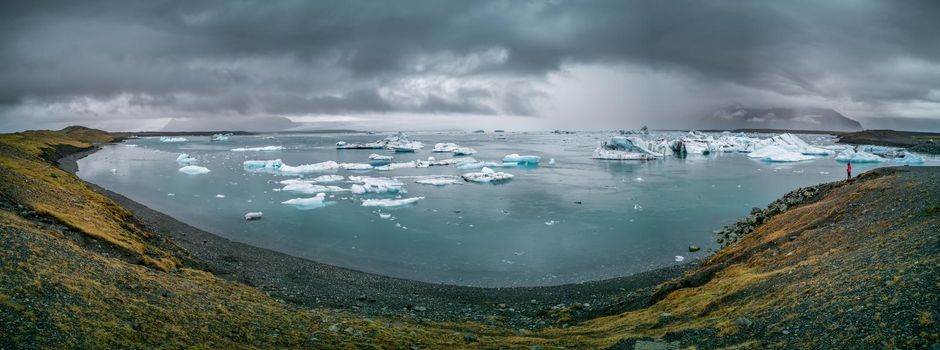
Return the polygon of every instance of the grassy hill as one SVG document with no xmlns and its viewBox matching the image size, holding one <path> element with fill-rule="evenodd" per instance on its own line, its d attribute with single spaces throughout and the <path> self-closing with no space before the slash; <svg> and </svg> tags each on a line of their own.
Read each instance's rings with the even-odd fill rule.
<svg viewBox="0 0 940 350">
<path fill-rule="evenodd" d="M 0 348 L 395 348 L 624 348 L 670 343 L 679 348 L 926 348 L 940 341 L 940 273 L 940 172 L 935 168 L 894 168 L 874 170 L 852 180 L 803 189 L 758 217 L 744 218 L 755 228 L 680 278 L 664 283 L 628 312 L 615 308 L 583 318 L 580 304 L 558 305 L 544 310 L 542 317 L 558 320 L 543 328 L 523 330 L 455 318 L 452 322 L 425 320 L 406 315 L 372 316 L 345 309 L 302 306 L 278 300 L 254 287 L 221 278 L 203 269 L 203 264 L 168 238 L 152 231 L 124 208 L 56 165 L 55 160 L 66 154 L 95 148 L 120 136 L 76 126 L 59 131 L 34 131 L 0 136 Z"/>
</svg>

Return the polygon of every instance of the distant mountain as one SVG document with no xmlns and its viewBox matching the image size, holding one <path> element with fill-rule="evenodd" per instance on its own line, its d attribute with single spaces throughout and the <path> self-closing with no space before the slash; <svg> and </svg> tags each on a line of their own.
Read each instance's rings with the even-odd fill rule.
<svg viewBox="0 0 940 350">
<path fill-rule="evenodd" d="M 715 112 L 710 116 L 703 119 L 701 123 L 703 128 L 710 129 L 781 129 L 804 130 L 842 131 L 856 131 L 862 129 L 862 125 L 857 121 L 849 118 L 832 109 L 820 108 L 747 108 L 739 105 L 735 105 Z"/>
<path fill-rule="evenodd" d="M 294 128 L 301 125 L 285 117 L 252 117 L 248 118 L 216 118 L 172 119 L 164 126 L 163 131 L 215 131 L 219 130 L 236 131 L 268 132 L 273 131 L 282 131 Z"/>
</svg>

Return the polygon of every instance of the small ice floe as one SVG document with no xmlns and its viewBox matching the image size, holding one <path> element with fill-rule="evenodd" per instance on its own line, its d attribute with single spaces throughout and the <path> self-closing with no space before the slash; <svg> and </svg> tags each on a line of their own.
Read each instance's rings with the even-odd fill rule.
<svg viewBox="0 0 940 350">
<path fill-rule="evenodd" d="M 124 144 L 125 147 L 136 147 L 139 145 L 135 144 Z"/>
<path fill-rule="evenodd" d="M 651 151 L 647 142 L 638 137 L 615 136 L 597 147 L 591 157 L 592 159 L 615 160 L 650 160 L 663 157 L 662 153 Z"/>
<path fill-rule="evenodd" d="M 391 214 L 387 213 L 379 213 L 379 217 L 382 219 L 389 219 L 393 216 Z"/>
<path fill-rule="evenodd" d="M 554 158 L 550 158 L 549 162 L 547 163 L 550 165 L 555 165 L 556 163 L 556 162 Z"/>
<path fill-rule="evenodd" d="M 469 182 L 488 183 L 493 183 L 497 182 L 506 181 L 514 177 L 514 175 L 508 173 L 500 172 L 496 172 L 488 167 L 483 167 L 481 172 L 467 173 L 460 176 L 465 180 Z"/>
<path fill-rule="evenodd" d="M 280 151 L 286 149 L 282 146 L 265 146 L 263 147 L 238 148 L 231 149 L 231 151 L 236 152 L 261 151 L 265 152 L 274 151 Z"/>
<path fill-rule="evenodd" d="M 396 152 L 415 152 L 423 148 L 423 143 L 416 141 L 412 141 L 410 142 L 390 143 L 385 147 Z"/>
<path fill-rule="evenodd" d="M 387 155 L 383 155 L 372 153 L 374 154 L 370 154 L 368 158 L 371 160 L 391 160 L 395 157 Z"/>
<path fill-rule="evenodd" d="M 415 183 L 427 185 L 442 186 L 454 184 L 459 184 L 463 181 L 457 176 L 451 175 L 429 175 L 425 176 L 419 176 L 409 177 L 415 179 Z"/>
<path fill-rule="evenodd" d="M 556 222 L 555 220 L 551 220 L 546 222 L 545 221 L 545 225 L 551 226 L 555 224 Z"/>
<path fill-rule="evenodd" d="M 245 220 L 249 221 L 254 220 L 259 220 L 262 218 L 263 214 L 262 212 L 249 212 L 244 215 Z"/>
<path fill-rule="evenodd" d="M 298 209 L 303 210 L 315 209 L 318 208 L 323 207 L 328 203 L 324 202 L 326 196 L 324 193 L 318 193 L 316 196 L 307 198 L 296 198 L 287 200 L 282 202 L 282 204 L 291 205 Z"/>
<path fill-rule="evenodd" d="M 385 148 L 385 142 L 377 142 L 360 144 L 354 143 L 348 143 L 344 141 L 340 141 L 336 143 L 336 149 L 381 149 Z"/>
<path fill-rule="evenodd" d="M 365 207 L 400 207 L 409 205 L 413 204 L 425 197 L 411 197 L 413 198 L 391 199 L 364 199 L 361 205 Z"/>
<path fill-rule="evenodd" d="M 309 173 L 332 171 L 339 169 L 339 164 L 334 161 L 326 161 L 324 162 L 295 166 L 291 166 L 283 163 L 278 170 L 281 174 L 288 175 L 301 175 Z"/>
<path fill-rule="evenodd" d="M 396 179 L 384 177 L 354 176 L 349 176 L 349 180 L 354 183 L 350 189 L 352 193 L 356 194 L 375 193 L 379 194 L 388 193 L 403 193 L 407 192 L 403 189 L 404 183 Z"/>
<path fill-rule="evenodd" d="M 347 170 L 369 170 L 373 169 L 373 166 L 367 163 L 341 163 L 337 166 L 342 169 Z"/>
<path fill-rule="evenodd" d="M 529 155 L 509 154 L 504 157 L 503 160 L 504 163 L 508 162 L 512 163 L 523 164 L 539 164 L 541 157 L 533 155 Z"/>
<path fill-rule="evenodd" d="M 117 174 L 117 169 L 110 169 L 110 172 L 113 174 Z"/>
<path fill-rule="evenodd" d="M 315 177 L 312 181 L 320 183 L 326 183 L 343 181 L 345 179 L 344 176 L 338 175 L 320 175 L 322 176 Z"/>
<path fill-rule="evenodd" d="M 224 134 L 215 134 L 211 136 L 210 141 L 211 142 L 227 141 L 229 139 L 228 135 Z"/>
<path fill-rule="evenodd" d="M 814 159 L 814 157 L 800 153 L 800 152 L 790 150 L 774 145 L 769 145 L 752 152 L 748 153 L 748 157 L 758 159 L 769 162 L 796 162 Z"/>
<path fill-rule="evenodd" d="M 818 172 L 823 175 L 827 175 L 831 173 L 830 172 L 824 171 L 822 171 Z"/>
<path fill-rule="evenodd" d="M 637 177 L 636 179 L 635 177 L 635 181 L 640 182 L 644 181 L 645 180 L 641 177 Z"/>
<path fill-rule="evenodd" d="M 384 165 L 374 167 L 375 170 L 384 171 L 389 171 L 398 169 L 409 168 L 417 168 L 417 161 L 409 161 L 411 162 L 391 163 Z"/>
<path fill-rule="evenodd" d="M 457 150 L 460 146 L 454 143 L 435 143 L 434 148 L 433 147 L 432 152 L 453 152 Z"/>
<path fill-rule="evenodd" d="M 176 162 L 186 164 L 194 162 L 198 161 L 196 160 L 198 159 L 192 157 L 185 153 L 181 153 L 176 159 Z"/>
<path fill-rule="evenodd" d="M 877 163 L 886 161 L 886 159 L 874 154 L 863 151 L 857 151 L 850 149 L 846 149 L 839 153 L 835 158 L 836 161 L 846 163 Z"/>
<path fill-rule="evenodd" d="M 294 183 L 288 184 L 281 189 L 281 191 L 291 192 L 304 194 L 308 194 L 332 192 L 341 192 L 350 191 L 350 189 L 346 189 L 336 186 L 328 186 L 322 185 L 306 182 L 300 182 L 298 183 Z"/>
<path fill-rule="evenodd" d="M 895 159 L 895 163 L 904 164 L 920 164 L 925 162 L 924 158 L 918 156 L 906 151 L 903 151 L 902 156 Z"/>
<path fill-rule="evenodd" d="M 456 165 L 457 169 L 461 170 L 465 170 L 480 169 L 487 167 L 492 168 L 504 168 L 517 167 L 519 163 L 508 163 L 490 162 L 483 161 L 479 162 L 463 162 Z"/>
<path fill-rule="evenodd" d="M 472 155 L 478 152 L 474 149 L 469 147 L 459 147 L 453 150 L 453 154 L 456 156 Z"/>
<path fill-rule="evenodd" d="M 160 141 L 163 142 L 171 143 L 186 142 L 189 140 L 183 137 L 172 137 L 162 136 L 164 137 L 160 137 Z"/>
<path fill-rule="evenodd" d="M 175 193 L 168 193 L 167 196 L 175 196 Z"/>
<path fill-rule="evenodd" d="M 225 195 L 223 194 L 218 194 L 214 196 L 217 198 L 225 198 Z"/>
<path fill-rule="evenodd" d="M 685 260 L 685 257 L 683 256 L 675 256 L 675 261 L 677 262 L 681 262 Z"/>
<path fill-rule="evenodd" d="M 248 160 L 243 162 L 243 166 L 245 169 L 252 170 L 268 169 L 275 170 L 280 168 L 283 164 L 279 158 L 274 160 Z"/>
<path fill-rule="evenodd" d="M 637 204 L 635 204 L 633 209 L 636 210 L 643 210 L 643 207 L 641 205 Z"/>
<path fill-rule="evenodd" d="M 177 171 L 184 173 L 192 175 L 196 175 L 209 173 L 210 171 L 209 169 L 204 167 L 191 165 L 189 165 L 181 168 Z"/>
</svg>

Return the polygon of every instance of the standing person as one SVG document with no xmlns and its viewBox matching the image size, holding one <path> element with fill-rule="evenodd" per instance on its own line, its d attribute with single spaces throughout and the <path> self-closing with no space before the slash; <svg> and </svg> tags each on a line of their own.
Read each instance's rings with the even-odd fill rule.
<svg viewBox="0 0 940 350">
<path fill-rule="evenodd" d="M 852 169 L 851 162 L 850 162 L 848 163 L 847 164 L 847 179 L 850 179 L 851 177 Z"/>
</svg>

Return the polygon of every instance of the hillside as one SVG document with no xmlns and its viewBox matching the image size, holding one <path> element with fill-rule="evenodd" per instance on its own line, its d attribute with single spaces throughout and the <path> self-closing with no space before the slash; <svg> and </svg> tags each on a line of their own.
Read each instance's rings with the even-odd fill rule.
<svg viewBox="0 0 940 350">
<path fill-rule="evenodd" d="M 932 154 L 940 154 L 940 133 L 914 132 L 887 130 L 863 130 L 863 131 L 844 133 L 838 134 L 840 142 L 852 144 L 868 144 L 908 148 L 916 152 Z"/>
<path fill-rule="evenodd" d="M 850 131 L 861 130 L 862 126 L 858 121 L 851 119 L 832 109 L 820 108 L 751 108 L 735 105 L 717 111 L 699 122 L 704 129 L 721 129 L 725 130 L 744 129 L 774 129 L 797 130 L 833 131 Z"/>
<path fill-rule="evenodd" d="M 548 322 L 520 326 L 506 320 L 514 306 L 488 306 L 484 319 L 464 317 L 464 310 L 448 310 L 438 316 L 423 317 L 412 308 L 388 308 L 385 313 L 370 313 L 360 308 L 284 300 L 269 287 L 248 285 L 236 274 L 214 274 L 214 263 L 173 235 L 153 229 L 155 223 L 139 218 L 140 211 L 122 205 L 53 164 L 57 158 L 115 140 L 113 135 L 85 128 L 72 128 L 56 132 L 40 131 L 0 135 L 0 285 L 0 348 L 455 348 L 638 348 L 655 344 L 680 348 L 926 348 L 940 341 L 938 268 L 940 261 L 940 171 L 933 167 L 884 168 L 868 172 L 855 179 L 796 190 L 737 225 L 750 227 L 747 233 L 680 277 L 648 289 L 619 280 L 605 283 L 622 286 L 618 292 L 597 295 L 599 306 L 576 303 L 540 306 L 530 317 Z M 503 291 L 451 286 L 447 293 L 465 293 L 493 303 L 501 301 Z M 602 284 L 547 287 L 538 295 L 589 293 Z M 387 294 L 412 293 L 408 284 L 387 284 Z M 348 279 L 377 277 L 348 271 Z M 457 303 L 456 294 L 438 297 Z M 343 284 L 352 281 L 319 281 Z"/>
</svg>

